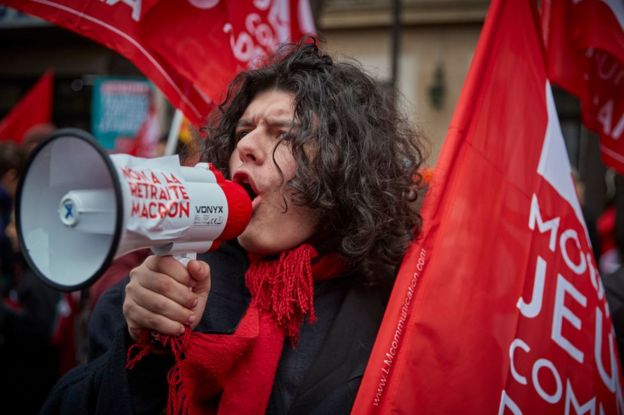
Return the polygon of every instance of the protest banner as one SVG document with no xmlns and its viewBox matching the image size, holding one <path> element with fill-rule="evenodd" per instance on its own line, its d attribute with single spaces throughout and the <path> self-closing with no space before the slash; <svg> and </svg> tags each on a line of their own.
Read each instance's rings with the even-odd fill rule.
<svg viewBox="0 0 624 415">
<path fill-rule="evenodd" d="M 409 249 L 400 270 L 353 409 L 352 414 L 515 414 L 570 413 L 611 414 L 622 413 L 623 406 L 620 365 L 604 290 L 596 268 L 574 185 L 547 75 L 537 13 L 533 2 L 493 0 L 482 33 L 422 210 L 424 231 Z"/>
</svg>

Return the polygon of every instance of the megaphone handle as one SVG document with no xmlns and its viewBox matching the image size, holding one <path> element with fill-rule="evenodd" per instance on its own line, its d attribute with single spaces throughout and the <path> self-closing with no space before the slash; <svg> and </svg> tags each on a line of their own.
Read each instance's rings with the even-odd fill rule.
<svg viewBox="0 0 624 415">
<path fill-rule="evenodd" d="M 188 267 L 188 262 L 191 260 L 195 260 L 197 257 L 197 253 L 193 252 L 189 252 L 185 253 L 173 255 L 176 260 L 177 260 L 186 267 L 187 265 Z"/>
</svg>

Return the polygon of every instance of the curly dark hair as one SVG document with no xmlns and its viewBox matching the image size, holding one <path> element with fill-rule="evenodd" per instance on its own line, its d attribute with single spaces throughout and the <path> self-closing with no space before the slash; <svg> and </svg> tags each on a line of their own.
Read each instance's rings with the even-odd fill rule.
<svg viewBox="0 0 624 415">
<path fill-rule="evenodd" d="M 421 221 L 415 204 L 421 179 L 418 171 L 423 159 L 423 137 L 412 130 L 407 121 L 395 108 L 392 96 L 370 76 L 354 63 L 338 63 L 320 50 L 315 41 L 307 39 L 295 45 L 286 45 L 279 49 L 271 62 L 261 68 L 240 73 L 231 83 L 225 101 L 211 114 L 206 127 L 207 139 L 204 157 L 228 175 L 228 160 L 236 145 L 235 128 L 246 108 L 257 94 L 270 89 L 277 89 L 294 94 L 296 127 L 281 139 L 290 145 L 297 164 L 297 174 L 286 184 L 294 191 L 293 202 L 319 210 L 321 218 L 313 244 L 322 251 L 337 250 L 353 269 L 362 273 L 367 284 L 392 280 L 407 246 L 420 229 Z"/>
</svg>

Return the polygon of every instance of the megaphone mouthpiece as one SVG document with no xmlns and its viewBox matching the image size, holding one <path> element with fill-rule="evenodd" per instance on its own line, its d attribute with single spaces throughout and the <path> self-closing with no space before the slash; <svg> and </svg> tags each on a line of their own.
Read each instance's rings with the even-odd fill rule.
<svg viewBox="0 0 624 415">
<path fill-rule="evenodd" d="M 221 240 L 230 240 L 235 238 L 243 232 L 251 219 L 252 211 L 251 199 L 243 187 L 231 181 L 224 181 L 220 183 L 228 202 L 228 220 L 221 236 Z"/>
</svg>

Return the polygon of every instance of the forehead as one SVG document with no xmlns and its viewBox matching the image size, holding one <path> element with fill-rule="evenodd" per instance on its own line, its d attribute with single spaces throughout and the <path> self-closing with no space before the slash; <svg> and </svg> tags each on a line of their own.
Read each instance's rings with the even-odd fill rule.
<svg viewBox="0 0 624 415">
<path fill-rule="evenodd" d="M 294 113 L 294 95 L 288 92 L 273 89 L 261 92 L 254 97 L 241 116 L 241 120 L 253 121 L 256 122 L 260 119 L 269 117 L 273 118 L 277 117 L 292 120 Z"/>
</svg>

